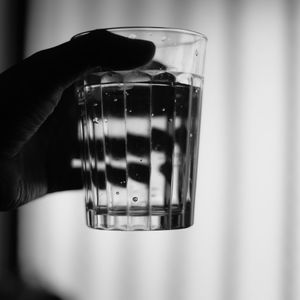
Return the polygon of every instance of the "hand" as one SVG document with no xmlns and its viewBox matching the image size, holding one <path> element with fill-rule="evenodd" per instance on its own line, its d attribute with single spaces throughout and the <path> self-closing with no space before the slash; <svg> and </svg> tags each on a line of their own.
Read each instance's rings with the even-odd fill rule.
<svg viewBox="0 0 300 300">
<path fill-rule="evenodd" d="M 118 36 L 104 30 L 96 30 L 53 48 L 38 52 L 0 75 L 1 105 L 0 132 L 1 139 L 0 148 L 0 210 L 10 210 L 48 193 L 68 189 L 75 189 L 81 187 L 80 174 L 71 169 L 70 162 L 72 151 L 76 148 L 77 130 L 76 101 L 69 88 L 77 79 L 90 70 L 97 66 L 113 69 L 131 69 L 146 64 L 154 55 L 154 45 L 150 42 L 130 39 Z"/>
</svg>

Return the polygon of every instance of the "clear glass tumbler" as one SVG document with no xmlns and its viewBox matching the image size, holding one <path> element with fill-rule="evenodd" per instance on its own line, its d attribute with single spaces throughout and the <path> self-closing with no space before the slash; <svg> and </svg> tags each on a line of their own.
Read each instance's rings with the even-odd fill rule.
<svg viewBox="0 0 300 300">
<path fill-rule="evenodd" d="M 80 134 L 82 141 L 82 160 L 86 207 L 87 223 L 90 228 L 112 230 L 165 230 L 185 228 L 193 225 L 198 153 L 205 51 L 207 39 L 203 34 L 191 31 L 171 28 L 139 27 L 107 29 L 112 33 L 127 37 L 148 40 L 155 44 L 156 50 L 154 57 L 148 64 L 132 70 L 113 70 L 104 72 L 97 69 L 77 83 L 76 89 L 80 112 Z"/>
</svg>

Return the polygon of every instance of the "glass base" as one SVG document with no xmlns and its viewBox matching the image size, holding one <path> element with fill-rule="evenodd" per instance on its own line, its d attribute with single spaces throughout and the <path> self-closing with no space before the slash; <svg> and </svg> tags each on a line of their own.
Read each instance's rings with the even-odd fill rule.
<svg viewBox="0 0 300 300">
<path fill-rule="evenodd" d="M 163 230 L 167 230 L 182 229 L 187 228 L 193 225 L 192 221 L 189 215 L 183 212 L 175 214 L 155 215 L 146 215 L 142 216 L 130 215 L 118 215 L 106 213 L 107 214 L 97 214 L 95 210 L 88 210 L 86 215 L 87 217 L 87 226 L 94 229 L 107 230 L 130 231 L 146 231 Z"/>
</svg>

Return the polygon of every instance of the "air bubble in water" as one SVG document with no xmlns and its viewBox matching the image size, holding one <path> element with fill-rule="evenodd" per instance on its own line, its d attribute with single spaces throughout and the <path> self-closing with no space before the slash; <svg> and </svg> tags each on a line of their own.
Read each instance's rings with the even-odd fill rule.
<svg viewBox="0 0 300 300">
<path fill-rule="evenodd" d="M 137 198 L 136 196 L 131 199 L 135 202 L 139 201 L 138 200 L 138 196 Z"/>
<path fill-rule="evenodd" d="M 92 120 L 94 124 L 95 123 L 98 124 L 99 122 L 99 118 L 98 117 L 94 117 Z"/>
<path fill-rule="evenodd" d="M 117 102 L 119 100 L 116 98 L 112 101 Z"/>
<path fill-rule="evenodd" d="M 119 195 L 119 192 L 117 190 L 116 195 Z"/>
<path fill-rule="evenodd" d="M 164 36 L 161 38 L 161 41 L 165 41 L 167 38 L 168 37 Z"/>
<path fill-rule="evenodd" d="M 152 113 L 151 116 L 154 117 L 154 113 Z"/>
<path fill-rule="evenodd" d="M 193 135 L 191 132 L 189 136 L 192 137 Z"/>
<path fill-rule="evenodd" d="M 164 108 L 162 108 L 163 113 L 166 109 Z"/>
<path fill-rule="evenodd" d="M 198 56 L 198 50 L 196 50 L 195 53 L 196 56 Z"/>
</svg>

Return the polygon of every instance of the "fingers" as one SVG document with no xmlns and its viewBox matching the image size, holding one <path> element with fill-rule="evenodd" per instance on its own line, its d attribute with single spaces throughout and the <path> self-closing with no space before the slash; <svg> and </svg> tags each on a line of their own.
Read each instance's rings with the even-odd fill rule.
<svg viewBox="0 0 300 300">
<path fill-rule="evenodd" d="M 109 68 L 114 69 L 122 69 L 133 68 L 146 63 L 151 59 L 154 53 L 154 45 L 148 41 L 135 40 L 115 35 L 104 30 L 96 30 L 78 37 L 58 46 L 37 53 L 10 69 L 0 75 L 1 101 L 1 107 L 2 115 L 6 117 L 0 119 L 0 133 L 3 142 L 0 151 L 0 157 L 13 157 L 19 153 L 25 143 L 29 140 L 45 121 L 54 110 L 61 97 L 63 91 L 78 78 L 93 67 L 100 66 L 105 69 Z"/>
<path fill-rule="evenodd" d="M 186 151 L 186 127 L 182 126 L 177 129 L 175 133 L 175 142 L 173 139 L 168 133 L 156 128 L 152 128 L 151 139 L 151 145 L 148 137 L 129 134 L 127 136 L 127 143 L 124 138 L 105 138 L 105 142 L 106 152 L 109 153 L 111 159 L 118 161 L 126 161 L 126 155 L 137 157 L 147 157 L 148 163 L 143 163 L 127 162 L 127 169 L 110 164 L 104 165 L 105 161 L 103 145 L 104 147 L 104 141 L 99 139 L 91 141 L 89 147 L 98 149 L 96 152 L 92 151 L 90 153 L 90 159 L 86 160 L 87 167 L 85 172 L 91 172 L 92 178 L 96 185 L 103 189 L 105 188 L 105 180 L 106 180 L 114 185 L 122 187 L 126 182 L 127 177 L 139 182 L 146 184 L 150 178 L 150 152 L 161 153 L 165 158 L 159 167 L 159 171 L 166 179 L 169 184 L 171 180 L 172 159 L 174 143 L 179 146 L 180 152 L 180 156 L 184 156 Z"/>
<path fill-rule="evenodd" d="M 150 61 L 154 55 L 155 49 L 154 44 L 148 41 L 135 39 L 131 39 L 114 34 L 105 30 L 95 30 L 84 34 L 78 35 L 70 41 L 53 48 L 46 50 L 41 53 L 41 59 L 47 61 L 49 66 L 51 66 L 50 73 L 55 72 L 55 83 L 57 82 L 64 86 L 69 84 L 85 72 L 94 67 L 99 66 L 103 69 L 117 70 L 132 69 L 144 65 Z"/>
<path fill-rule="evenodd" d="M 121 89 L 103 87 L 100 91 L 96 90 L 89 95 L 83 116 L 82 122 L 84 134 L 83 139 L 83 149 L 86 149 L 84 158 L 87 182 L 93 181 L 96 186 L 105 187 L 105 180 L 116 186 L 122 186 L 129 179 L 145 184 L 150 181 L 150 173 L 153 176 L 164 177 L 167 183 L 171 182 L 173 166 L 177 169 L 184 165 L 187 148 L 187 140 L 189 124 L 188 120 L 189 108 L 189 93 L 189 88 L 175 90 L 171 86 L 153 85 L 150 92 L 148 86 L 136 86 L 131 89 L 125 89 L 127 98 L 123 99 L 123 93 Z M 98 97 L 101 92 L 102 98 Z M 159 80 L 164 78 L 155 78 Z"/>
</svg>

